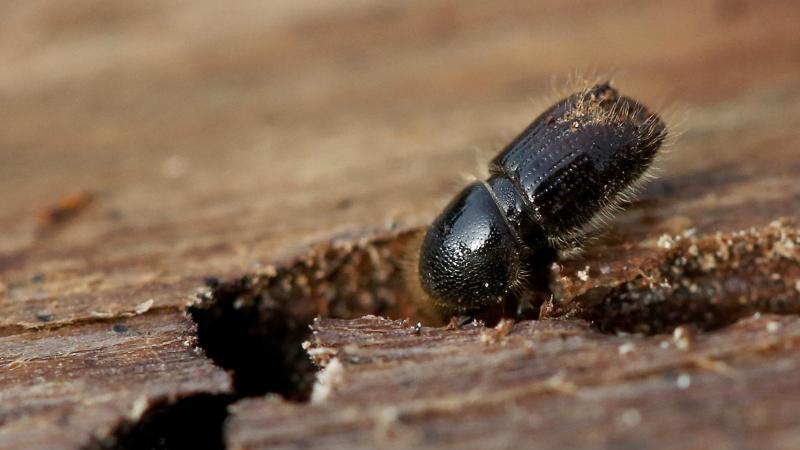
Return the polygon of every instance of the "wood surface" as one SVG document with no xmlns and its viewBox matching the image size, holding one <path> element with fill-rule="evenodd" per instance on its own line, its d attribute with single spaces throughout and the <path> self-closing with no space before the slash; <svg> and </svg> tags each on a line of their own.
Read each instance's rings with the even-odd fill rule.
<svg viewBox="0 0 800 450">
<path fill-rule="evenodd" d="M 356 447 L 563 448 L 567 445 L 614 448 L 797 448 L 795 350 L 800 279 L 797 231 L 800 163 L 800 8 L 792 1 L 645 2 L 473 1 L 314 2 L 246 0 L 234 3 L 81 0 L 73 2 L 37 1 L 0 3 L 0 448 L 125 447 L 133 430 L 155 433 L 151 418 L 186 399 L 209 394 L 230 408 L 224 439 L 228 448 Z M 575 71 L 611 74 L 619 90 L 664 113 L 677 138 L 660 162 L 659 178 L 579 256 L 554 266 L 545 322 L 523 322 L 496 331 L 471 325 L 459 330 L 412 326 L 423 317 L 404 279 L 413 238 L 490 155 L 554 99 Z M 368 319 L 316 322 L 317 335 L 307 336 L 315 315 L 354 319 L 366 314 L 412 319 L 407 323 Z M 335 388 L 312 387 L 318 380 L 303 342 L 318 363 Z M 672 330 L 683 323 L 692 343 L 673 342 Z M 259 383 L 262 373 L 280 374 Z"/>
<path fill-rule="evenodd" d="M 411 323 L 371 317 L 347 321 L 329 319 L 317 322 L 309 350 L 323 368 L 312 406 L 290 404 L 275 398 L 245 400 L 235 405 L 229 429 L 232 448 L 337 448 L 347 445 L 353 448 L 633 448 L 795 448 L 800 442 L 793 392 L 799 387 L 797 345 L 800 323 L 793 318 L 776 316 L 747 319 L 717 333 L 697 336 L 690 349 L 683 349 L 669 336 L 652 337 L 603 335 L 576 321 L 528 321 L 492 329 L 469 325 L 458 331 L 425 327 L 419 334 Z"/>
</svg>

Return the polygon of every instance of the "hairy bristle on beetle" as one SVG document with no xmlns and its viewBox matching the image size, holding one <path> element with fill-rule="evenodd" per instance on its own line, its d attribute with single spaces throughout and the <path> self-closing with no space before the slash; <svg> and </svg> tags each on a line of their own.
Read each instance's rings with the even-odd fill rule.
<svg viewBox="0 0 800 450">
<path fill-rule="evenodd" d="M 645 184 L 653 178 L 653 162 L 655 154 L 648 164 L 636 165 L 629 169 L 634 172 L 625 187 L 616 193 L 599 198 L 596 212 L 588 217 L 577 217 L 575 226 L 548 237 L 550 244 L 559 251 L 559 257 L 574 257 L 582 251 L 586 240 L 596 235 L 598 231 L 607 228 L 611 220 L 624 209 L 624 206 L 632 202 Z M 630 147 L 646 150 L 662 148 L 668 135 L 666 128 L 657 115 L 650 113 L 640 104 L 629 101 L 620 101 L 621 97 L 616 97 L 610 108 L 603 108 L 603 102 L 593 101 L 590 91 L 588 90 L 581 94 L 584 100 L 576 105 L 576 110 L 583 109 L 575 115 L 587 114 L 595 122 L 610 127 L 619 127 L 633 125 L 640 128 L 631 137 Z"/>
</svg>

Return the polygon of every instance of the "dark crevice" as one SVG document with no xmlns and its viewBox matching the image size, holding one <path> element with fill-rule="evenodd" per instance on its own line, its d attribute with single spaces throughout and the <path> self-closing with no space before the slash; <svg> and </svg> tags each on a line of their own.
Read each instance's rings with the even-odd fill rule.
<svg viewBox="0 0 800 450">
<path fill-rule="evenodd" d="M 637 279 L 622 286 L 606 291 L 597 304 L 583 309 L 571 317 L 589 321 L 598 331 L 614 334 L 621 332 L 639 333 L 649 335 L 671 333 L 677 326 L 688 325 L 702 332 L 717 330 L 757 313 L 782 314 L 800 314 L 800 305 L 795 287 L 783 279 L 773 280 L 766 278 L 757 281 L 748 276 L 729 275 L 724 283 L 712 282 L 707 279 L 694 279 L 691 287 L 677 286 L 664 286 L 650 287 L 648 280 Z M 589 294 L 579 300 L 584 302 L 593 294 Z"/>
<path fill-rule="evenodd" d="M 250 280 L 246 277 L 234 282 L 223 284 L 215 288 L 209 301 L 191 309 L 189 313 L 198 326 L 198 344 L 216 364 L 231 371 L 236 395 L 242 397 L 263 395 L 269 393 L 276 393 L 291 401 L 307 401 L 314 380 L 315 368 L 300 344 L 309 337 L 309 321 L 291 314 L 286 310 L 286 306 L 278 303 L 267 304 L 260 301 L 241 302 L 241 298 L 252 293 L 248 289 Z"/>
<path fill-rule="evenodd" d="M 368 239 L 358 239 L 330 242 L 316 246 L 304 256 L 228 282 L 207 281 L 208 290 L 200 295 L 200 301 L 189 311 L 198 328 L 198 344 L 216 364 L 231 371 L 236 395 L 242 397 L 276 393 L 288 400 L 301 402 L 308 400 L 317 370 L 301 345 L 310 335 L 310 326 L 315 317 L 355 318 L 369 313 L 399 318 L 413 317 L 417 314 L 403 277 L 404 259 L 416 231 L 391 232 Z"/>
<path fill-rule="evenodd" d="M 197 326 L 197 344 L 217 365 L 230 371 L 233 378 L 233 392 L 228 395 L 201 394 L 154 406 L 136 423 L 122 423 L 108 439 L 91 444 L 90 449 L 139 449 L 224 448 L 224 426 L 228 405 L 242 398 L 275 393 L 290 401 L 303 402 L 309 399 L 317 369 L 301 345 L 310 335 L 310 326 L 315 317 L 352 318 L 373 314 L 397 318 L 421 319 L 403 274 L 409 247 L 414 244 L 418 230 L 392 230 L 368 239 L 356 235 L 316 246 L 304 256 L 266 268 L 261 272 L 222 282 L 209 278 L 195 305 L 189 308 L 189 314 Z"/>
<path fill-rule="evenodd" d="M 774 222 L 767 227 L 700 238 L 680 239 L 672 243 L 670 250 L 641 267 L 640 274 L 630 279 L 619 280 L 613 285 L 593 288 L 562 304 L 551 302 L 546 308 L 545 318 L 566 318 L 587 320 L 598 330 L 605 333 L 630 332 L 650 335 L 654 334 L 671 333 L 678 326 L 687 325 L 699 331 L 710 331 L 727 326 L 756 313 L 786 314 L 800 314 L 800 262 L 796 250 L 800 245 L 800 232 L 790 223 Z"/>
<path fill-rule="evenodd" d="M 176 401 L 153 405 L 135 422 L 126 422 L 118 426 L 114 433 L 107 438 L 93 442 L 85 448 L 89 450 L 143 450 L 224 449 L 223 424 L 227 416 L 227 406 L 234 400 L 234 396 L 228 395 L 197 394 Z"/>
</svg>

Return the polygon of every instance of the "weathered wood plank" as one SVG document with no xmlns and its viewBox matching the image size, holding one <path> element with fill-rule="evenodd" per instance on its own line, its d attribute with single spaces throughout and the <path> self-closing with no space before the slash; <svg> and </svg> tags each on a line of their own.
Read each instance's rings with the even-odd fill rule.
<svg viewBox="0 0 800 450">
<path fill-rule="evenodd" d="M 32 448 L 78 448 L 112 433 L 121 420 L 135 422 L 152 404 L 166 402 L 198 392 L 223 393 L 230 389 L 229 376 L 195 349 L 194 325 L 180 311 L 153 311 L 136 317 L 101 320 L 53 329 L 27 332 L 0 337 L 0 449 Z"/>
<path fill-rule="evenodd" d="M 0 289 L 0 353 L 3 357 L 0 437 L 15 447 L 80 447 L 128 417 L 133 405 L 229 388 L 223 372 L 178 343 L 194 335 L 183 311 L 207 276 L 234 278 L 247 274 L 268 286 L 271 263 L 304 260 L 310 243 L 340 237 L 355 241 L 368 230 L 421 228 L 458 187 L 458 173 L 475 171 L 473 147 L 488 148 L 518 130 L 540 109 L 529 101 L 547 95 L 551 81 L 579 68 L 620 69 L 619 88 L 651 105 L 667 104 L 686 114 L 684 135 L 663 165 L 664 175 L 585 257 L 565 263 L 555 280 L 552 313 L 597 320 L 620 309 L 602 298 L 608 290 L 631 284 L 630 293 L 651 288 L 640 284 L 648 278 L 678 286 L 684 280 L 660 274 L 676 251 L 713 250 L 715 236 L 756 227 L 758 234 L 780 243 L 768 224 L 782 217 L 797 218 L 797 131 L 800 121 L 799 9 L 791 2 L 640 2 L 482 1 L 314 2 L 245 0 L 232 7 L 204 1 L 181 3 L 86 0 L 66 3 L 42 1 L 0 3 Z M 303 291 L 297 279 L 283 292 L 298 320 L 323 312 L 342 316 L 370 309 L 376 297 L 386 312 L 401 316 L 409 311 L 385 299 L 404 300 L 403 284 L 392 271 L 356 286 L 364 296 L 347 295 L 348 274 L 326 272 L 324 279 Z M 791 257 L 767 264 L 765 271 L 722 269 L 690 275 L 690 279 L 730 312 L 716 327 L 752 310 L 733 308 L 731 290 L 706 291 L 721 276 L 761 282 L 775 270 L 783 277 L 772 284 L 757 284 L 756 301 L 771 295 L 789 296 L 797 270 Z M 692 403 L 702 418 L 693 425 L 685 414 L 674 421 L 712 431 L 720 400 L 736 393 L 780 408 L 793 406 L 790 396 L 777 400 L 760 390 L 768 382 L 756 377 L 730 388 L 711 378 L 706 399 Z M 70 219 L 43 227 L 36 214 L 69 194 L 91 191 L 93 200 Z M 262 419 L 272 406 L 251 402 L 238 407 L 232 441 L 259 443 L 243 424 Z M 686 410 L 664 409 L 633 393 L 628 406 L 637 409 L 654 437 L 660 432 L 642 411 L 668 415 Z M 792 370 L 777 376 L 783 360 L 760 354 L 768 376 L 793 389 Z M 397 261 L 402 241 L 390 241 L 369 271 Z M 323 430 L 339 419 L 309 409 L 308 430 Z M 778 418 L 771 443 L 792 443 L 791 422 Z M 542 442 L 559 442 L 569 430 L 553 426 L 535 429 Z M 681 235 L 691 228 L 696 234 L 670 250 L 658 246 L 659 237 Z M 508 442 L 528 443 L 527 425 L 518 423 Z M 766 427 L 740 427 L 746 441 L 766 434 Z M 654 309 L 644 309 L 630 320 L 653 325 Z M 566 415 L 581 405 L 565 399 L 555 410 Z M 134 334 L 115 333 L 108 328 L 125 320 Z M 73 353 L 73 343 L 83 339 L 87 354 Z M 506 418 L 497 406 L 479 412 Z M 606 429 L 587 419 L 600 440 Z M 610 328 L 630 325 L 622 319 L 610 322 Z M 720 331 L 721 340 L 742 326 Z M 454 416 L 441 416 L 440 431 Z M 286 437 L 289 429 L 264 431 Z M 299 404 L 279 407 L 305 411 Z M 577 276 L 588 265 L 587 279 Z M 664 287 L 663 298 L 676 298 Z M 146 353 L 152 343 L 165 345 Z"/>
<path fill-rule="evenodd" d="M 289 404 L 276 398 L 246 400 L 237 404 L 228 429 L 231 448 L 711 448 L 791 448 L 800 443 L 797 416 L 793 414 L 799 382 L 797 347 L 800 337 L 800 321 L 795 317 L 763 316 L 742 321 L 719 332 L 699 335 L 687 349 L 669 336 L 618 336 L 597 333 L 579 321 L 522 322 L 502 330 L 469 325 L 459 331 L 425 327 L 419 334 L 411 323 L 370 317 L 347 321 L 327 319 L 317 322 L 308 350 L 324 368 L 315 391 L 317 402 L 310 405 Z"/>
</svg>

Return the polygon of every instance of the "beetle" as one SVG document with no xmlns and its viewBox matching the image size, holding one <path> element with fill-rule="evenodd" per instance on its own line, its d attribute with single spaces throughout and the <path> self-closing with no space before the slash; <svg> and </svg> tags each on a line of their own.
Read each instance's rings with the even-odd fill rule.
<svg viewBox="0 0 800 450">
<path fill-rule="evenodd" d="M 666 126 L 660 118 L 635 100 L 621 95 L 607 82 L 594 85 L 560 100 L 537 117 L 490 162 L 488 179 L 469 184 L 451 201 L 429 227 L 419 250 L 418 271 L 420 285 L 437 311 L 451 315 L 473 315 L 499 304 L 517 303 L 533 290 L 546 290 L 547 269 L 559 256 L 571 253 L 580 248 L 586 237 L 597 230 L 640 186 L 667 134 Z"/>
</svg>

